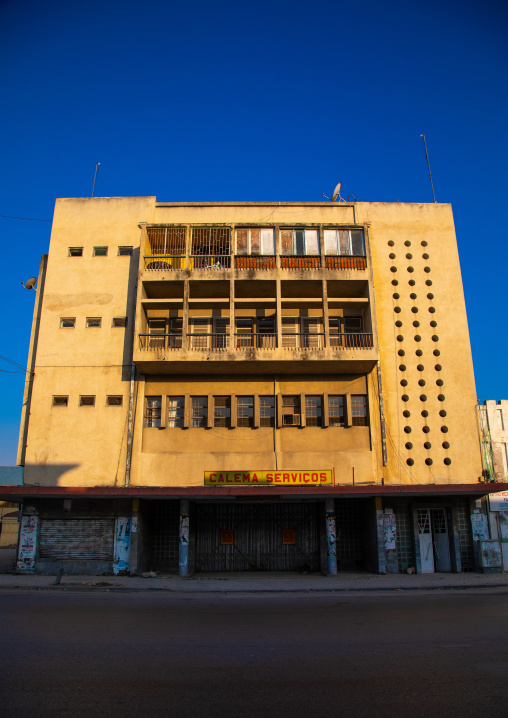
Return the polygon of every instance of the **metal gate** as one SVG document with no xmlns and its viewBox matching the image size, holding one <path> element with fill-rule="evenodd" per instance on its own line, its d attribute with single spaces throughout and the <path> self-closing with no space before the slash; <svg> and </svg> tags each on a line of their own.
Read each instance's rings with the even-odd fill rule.
<svg viewBox="0 0 508 718">
<path fill-rule="evenodd" d="M 249 504 L 232 505 L 224 504 L 198 504 L 196 518 L 196 571 L 243 571 L 256 570 L 273 571 L 296 570 L 319 570 L 319 558 L 318 505 L 314 503 L 288 504 L 289 503 L 259 505 Z"/>
<path fill-rule="evenodd" d="M 113 556 L 114 534 L 115 519 L 42 519 L 40 528 L 39 545 L 39 558 L 64 559 L 92 559 L 111 560 Z"/>
<path fill-rule="evenodd" d="M 143 515 L 147 529 L 148 567 L 153 570 L 173 572 L 178 570 L 179 552 L 179 500 L 157 500 L 156 501 L 146 502 L 143 507 Z"/>
</svg>

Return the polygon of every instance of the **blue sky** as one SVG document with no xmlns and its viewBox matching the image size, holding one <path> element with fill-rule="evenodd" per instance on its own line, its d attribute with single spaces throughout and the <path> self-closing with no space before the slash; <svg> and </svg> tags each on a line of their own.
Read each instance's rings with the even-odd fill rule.
<svg viewBox="0 0 508 718">
<path fill-rule="evenodd" d="M 90 196 L 96 162 L 101 162 L 95 193 L 99 196 L 154 195 L 161 201 L 289 200 L 317 201 L 341 179 L 344 193 L 366 201 L 433 201 L 420 133 L 426 133 L 437 200 L 453 204 L 467 306 L 479 398 L 508 398 L 508 376 L 505 369 L 508 340 L 504 322 L 507 248 L 503 209 L 507 200 L 507 147 L 508 7 L 502 2 L 464 0 L 326 3 L 294 2 L 175 2 L 115 0 L 80 2 L 0 0 L 0 62 L 2 162 L 0 178 L 0 215 L 51 220 L 55 197 Z M 38 271 L 40 255 L 48 250 L 51 223 L 0 217 L 3 257 L 1 272 L 0 355 L 26 365 L 34 297 L 20 283 Z M 0 465 L 15 464 L 24 375 L 5 373 L 17 369 L 0 359 Z"/>
</svg>

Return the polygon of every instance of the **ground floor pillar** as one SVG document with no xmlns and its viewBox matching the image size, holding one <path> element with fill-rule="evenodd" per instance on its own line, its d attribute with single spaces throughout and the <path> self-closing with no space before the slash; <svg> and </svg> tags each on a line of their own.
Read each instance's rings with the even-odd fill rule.
<svg viewBox="0 0 508 718">
<path fill-rule="evenodd" d="M 179 576 L 189 576 L 189 570 L 189 500 L 187 499 L 181 499 L 180 504 L 179 542 Z"/>
<path fill-rule="evenodd" d="M 336 525 L 335 502 L 333 498 L 327 498 L 325 501 L 326 523 L 327 553 L 327 563 L 328 575 L 337 575 L 336 535 Z"/>
</svg>

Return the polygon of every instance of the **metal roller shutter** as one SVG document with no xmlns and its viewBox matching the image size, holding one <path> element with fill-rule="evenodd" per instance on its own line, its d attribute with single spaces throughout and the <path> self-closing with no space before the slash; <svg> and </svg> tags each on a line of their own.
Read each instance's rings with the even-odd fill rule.
<svg viewBox="0 0 508 718">
<path fill-rule="evenodd" d="M 39 554 L 40 558 L 65 559 L 96 559 L 109 560 L 113 559 L 114 537 L 114 519 L 67 519 L 63 520 L 57 519 L 43 519 L 41 523 L 39 541 Z"/>
</svg>

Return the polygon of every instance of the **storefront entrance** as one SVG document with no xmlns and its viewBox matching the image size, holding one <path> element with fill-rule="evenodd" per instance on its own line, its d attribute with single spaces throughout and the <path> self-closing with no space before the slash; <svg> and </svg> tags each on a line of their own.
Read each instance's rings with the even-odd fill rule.
<svg viewBox="0 0 508 718">
<path fill-rule="evenodd" d="M 446 510 L 443 508 L 418 508 L 418 526 L 420 549 L 422 573 L 445 572 L 451 572 L 450 550 Z"/>
<path fill-rule="evenodd" d="M 216 504 L 198 503 L 196 507 L 196 571 L 208 572 L 217 571 L 290 571 L 305 570 L 314 571 L 319 569 L 319 549 L 318 502 L 303 503 L 257 504 Z"/>
</svg>

